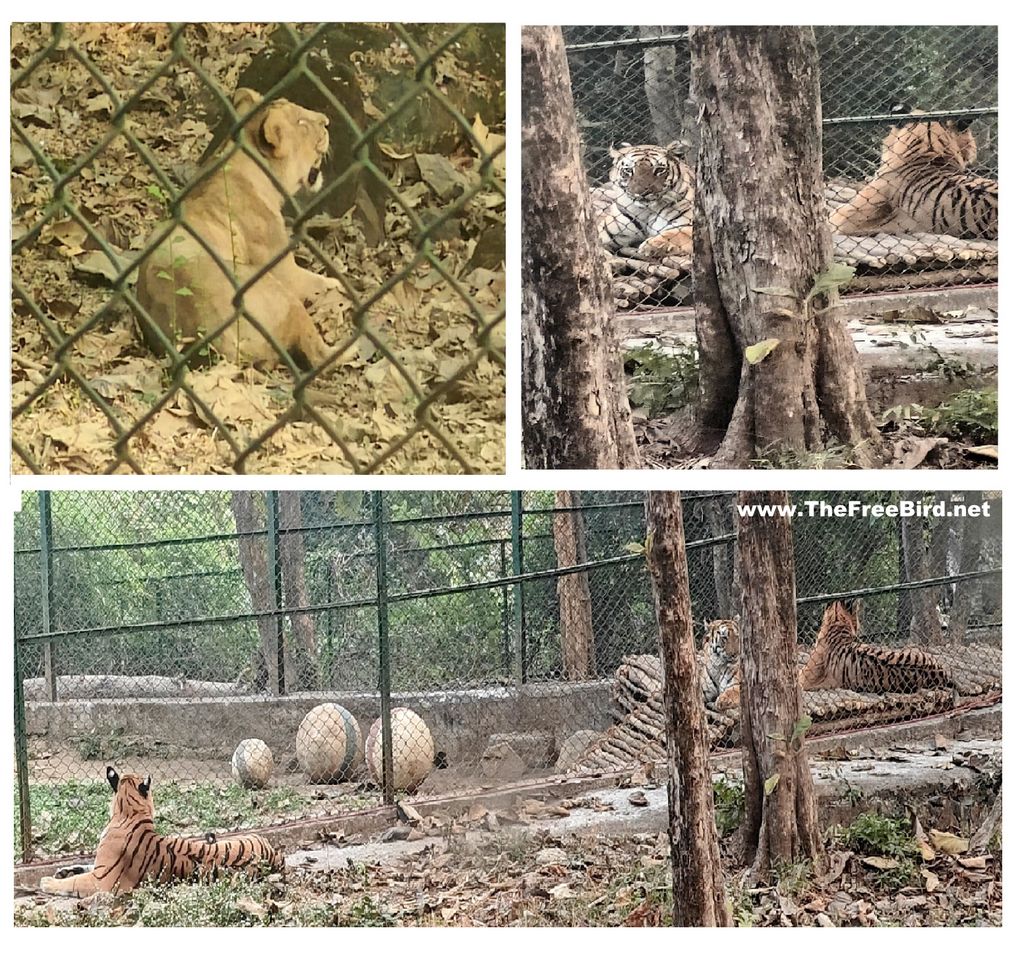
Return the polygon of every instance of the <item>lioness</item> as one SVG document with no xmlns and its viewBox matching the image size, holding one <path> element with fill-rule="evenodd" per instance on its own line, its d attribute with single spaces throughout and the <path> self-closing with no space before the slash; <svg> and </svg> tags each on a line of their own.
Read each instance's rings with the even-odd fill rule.
<svg viewBox="0 0 1024 953">
<path fill-rule="evenodd" d="M 246 124 L 243 135 L 253 150 L 260 154 L 277 182 L 276 186 L 256 160 L 232 143 L 225 148 L 236 150 L 227 161 L 192 191 L 182 204 L 182 221 L 140 267 L 137 295 L 152 320 L 174 344 L 215 331 L 236 313 L 232 301 L 236 292 L 225 271 L 233 273 L 240 286 L 288 249 L 289 238 L 282 213 L 283 192 L 293 195 L 303 189 L 316 193 L 322 187 L 320 164 L 328 150 L 328 117 L 279 98 L 255 114 Z M 302 354 L 312 367 L 324 362 L 329 352 L 303 303 L 341 283 L 299 267 L 290 250 L 244 292 L 243 303 L 249 317 L 240 313 L 211 343 L 225 358 L 260 365 L 278 363 L 281 356 L 266 337 L 271 335 L 283 351 Z M 232 101 L 241 115 L 252 109 L 262 98 L 252 89 L 239 88 Z M 153 350 L 164 350 L 153 328 L 142 319 L 143 336 Z"/>
</svg>

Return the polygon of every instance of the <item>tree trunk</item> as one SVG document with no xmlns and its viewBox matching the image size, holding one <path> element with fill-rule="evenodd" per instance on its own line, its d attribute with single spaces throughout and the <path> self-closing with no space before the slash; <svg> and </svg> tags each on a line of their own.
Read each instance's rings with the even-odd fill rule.
<svg viewBox="0 0 1024 953">
<path fill-rule="evenodd" d="M 817 870 L 823 853 L 814 790 L 806 752 L 803 748 L 802 702 L 797 680 L 796 612 L 792 528 L 788 515 L 744 515 L 738 507 L 753 505 L 788 505 L 786 492 L 747 491 L 737 494 L 737 578 L 741 595 L 740 650 L 742 726 L 744 747 L 745 823 L 743 835 L 751 877 L 763 882 L 773 865 L 807 859 Z"/>
<path fill-rule="evenodd" d="M 734 571 L 734 544 L 713 546 L 712 556 L 718 618 L 731 618 L 735 612 Z M 710 518 L 709 523 L 712 537 L 723 537 L 733 532 L 734 497 L 718 497 L 706 501 Z"/>
<path fill-rule="evenodd" d="M 523 337 L 522 403 L 524 458 L 528 468 L 637 468 L 638 458 L 618 341 L 613 327 L 614 305 L 610 271 L 598 235 L 582 162 L 563 38 L 558 27 L 524 27 L 523 32 L 522 154 L 523 162 L 523 247 L 522 251 Z"/>
<path fill-rule="evenodd" d="M 941 634 L 935 589 L 909 589 L 912 614 L 908 639 L 914 643 L 926 645 L 940 641 Z M 912 515 L 901 518 L 901 532 L 907 568 L 908 581 L 915 582 L 927 578 L 932 565 L 924 535 L 924 521 L 922 517 Z M 920 492 L 903 493 L 903 498 L 922 503 L 926 494 Z"/>
<path fill-rule="evenodd" d="M 273 608 L 268 571 L 265 521 L 260 518 L 257 508 L 257 493 L 248 491 L 232 491 L 230 503 L 238 534 L 239 561 L 254 611 L 266 611 Z M 278 660 L 276 623 L 270 616 L 256 619 L 261 642 L 251 662 L 253 688 L 257 691 L 275 691 L 278 683 Z"/>
<path fill-rule="evenodd" d="M 285 605 L 291 607 L 308 606 L 310 602 L 305 577 L 305 543 L 302 533 L 301 500 L 299 492 L 281 492 L 278 497 L 280 506 L 281 532 L 279 552 L 282 563 L 282 575 Z M 319 666 L 316 628 L 313 616 L 303 612 L 294 612 L 289 615 L 292 639 L 292 652 L 295 666 L 296 686 L 301 691 L 317 690 Z"/>
<path fill-rule="evenodd" d="M 563 665 L 564 675 L 571 680 L 584 680 L 593 676 L 595 669 L 595 648 L 592 618 L 592 604 L 588 572 L 579 572 L 558 577 L 557 584 Z M 582 514 L 578 511 L 555 513 L 553 519 L 553 534 L 557 563 L 560 568 L 586 562 Z M 556 491 L 556 509 L 579 506 L 579 492 Z"/>
<path fill-rule="evenodd" d="M 966 580 L 955 584 L 945 641 L 951 644 L 961 645 L 965 642 L 971 607 L 980 589 L 979 580 Z M 961 550 L 956 572 L 963 573 L 974 572 L 979 568 L 982 542 L 988 522 L 982 517 L 973 518 L 964 517 L 961 524 Z M 981 491 L 969 491 L 963 494 L 963 502 L 968 505 L 983 503 Z"/>
<path fill-rule="evenodd" d="M 645 92 L 650 113 L 654 143 L 663 146 L 680 139 L 682 132 L 682 119 L 680 107 L 680 85 L 676 76 L 676 47 L 672 45 L 657 45 L 644 48 L 644 64 Z M 639 26 L 640 38 L 657 37 L 674 31 L 672 27 L 662 26 Z"/>
<path fill-rule="evenodd" d="M 709 743 L 695 649 L 680 498 L 677 492 L 648 492 L 646 510 L 649 545 L 648 562 L 652 577 L 664 672 L 668 775 L 669 830 L 673 884 L 673 926 L 729 926 L 729 920 L 715 819 L 709 757 Z"/>
<path fill-rule="evenodd" d="M 828 435 L 851 448 L 855 464 L 875 465 L 877 439 L 853 342 L 842 320 L 831 310 L 805 310 L 803 301 L 814 282 L 832 263 L 832 246 L 823 199 L 819 70 L 813 32 L 810 27 L 693 27 L 691 33 L 692 92 L 701 134 L 698 156 L 694 238 L 694 281 L 700 372 L 697 449 L 715 453 L 714 467 L 749 466 L 753 460 L 821 452 Z M 780 343 L 756 366 L 744 359 L 744 349 L 773 337 Z"/>
</svg>

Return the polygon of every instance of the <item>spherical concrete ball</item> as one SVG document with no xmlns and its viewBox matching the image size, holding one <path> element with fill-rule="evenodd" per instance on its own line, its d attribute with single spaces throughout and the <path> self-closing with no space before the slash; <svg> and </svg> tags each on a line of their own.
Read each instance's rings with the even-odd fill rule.
<svg viewBox="0 0 1024 953">
<path fill-rule="evenodd" d="M 431 733 L 423 719 L 414 711 L 405 707 L 391 710 L 394 786 L 395 790 L 411 793 L 422 783 L 434 766 L 435 749 Z M 366 762 L 371 775 L 377 784 L 382 785 L 383 781 L 381 733 L 381 719 L 376 719 L 367 735 L 366 748 Z"/>
<path fill-rule="evenodd" d="M 335 783 L 351 779 L 362 759 L 362 736 L 358 723 L 352 714 L 340 705 L 333 703 L 324 703 L 313 708 L 304 718 L 298 730 L 296 740 L 296 750 L 299 766 L 312 784 Z"/>
<path fill-rule="evenodd" d="M 257 789 L 265 787 L 273 773 L 273 755 L 267 744 L 260 739 L 252 738 L 241 741 L 235 750 L 231 760 L 232 776 L 237 783 L 246 788 Z"/>
</svg>

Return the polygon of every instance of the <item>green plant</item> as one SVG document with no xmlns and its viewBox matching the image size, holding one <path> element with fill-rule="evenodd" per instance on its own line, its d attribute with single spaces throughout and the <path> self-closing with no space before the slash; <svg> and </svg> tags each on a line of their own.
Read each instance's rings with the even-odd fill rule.
<svg viewBox="0 0 1024 953">
<path fill-rule="evenodd" d="M 811 883 L 811 869 L 810 864 L 806 859 L 792 862 L 777 861 L 772 868 L 771 873 L 779 894 L 797 897 L 807 892 Z"/>
<path fill-rule="evenodd" d="M 742 783 L 734 784 L 727 778 L 716 778 L 713 783 L 716 825 L 720 836 L 726 837 L 738 828 L 743 816 L 744 808 L 744 793 Z"/>
<path fill-rule="evenodd" d="M 643 411 L 648 418 L 662 417 L 693 402 L 696 398 L 698 385 L 698 360 L 696 347 L 683 347 L 670 352 L 646 345 L 627 352 L 624 359 L 626 372 L 629 376 L 629 396 L 632 406 Z"/>
<path fill-rule="evenodd" d="M 915 856 L 919 853 L 916 843 L 911 833 L 909 822 L 904 818 L 893 818 L 871 812 L 858 815 L 847 827 L 840 827 L 835 829 L 836 842 L 859 853 L 899 858 Z"/>
<path fill-rule="evenodd" d="M 969 388 L 961 391 L 938 406 L 930 409 L 919 404 L 898 405 L 885 412 L 883 419 L 916 422 L 931 434 L 958 439 L 967 439 L 979 444 L 996 443 L 998 439 L 998 396 L 995 388 L 986 388 L 979 390 Z"/>
</svg>

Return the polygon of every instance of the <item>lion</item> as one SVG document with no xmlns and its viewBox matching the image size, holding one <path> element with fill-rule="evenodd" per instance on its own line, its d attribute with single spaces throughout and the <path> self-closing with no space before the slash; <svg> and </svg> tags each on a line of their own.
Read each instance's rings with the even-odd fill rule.
<svg viewBox="0 0 1024 953">
<path fill-rule="evenodd" d="M 323 364 L 330 354 L 305 305 L 329 289 L 341 289 L 340 281 L 301 268 L 295 260 L 282 212 L 285 195 L 319 191 L 323 183 L 320 165 L 328 151 L 328 117 L 279 98 L 249 117 L 242 134 L 250 149 L 261 156 L 266 169 L 244 149 L 229 143 L 232 153 L 224 164 L 211 163 L 212 169 L 182 202 L 181 222 L 146 257 L 140 268 L 137 295 L 150 320 L 140 320 L 143 337 L 152 349 L 163 354 L 169 341 L 176 349 L 208 334 L 216 351 L 230 360 L 264 367 L 280 363 L 284 351 L 303 358 L 312 368 Z M 240 87 L 232 99 L 236 111 L 244 116 L 262 100 L 258 92 Z M 235 308 L 236 287 L 228 274 L 241 286 L 259 274 L 242 296 L 244 311 Z"/>
</svg>

